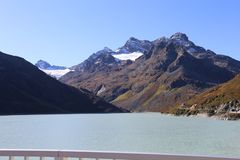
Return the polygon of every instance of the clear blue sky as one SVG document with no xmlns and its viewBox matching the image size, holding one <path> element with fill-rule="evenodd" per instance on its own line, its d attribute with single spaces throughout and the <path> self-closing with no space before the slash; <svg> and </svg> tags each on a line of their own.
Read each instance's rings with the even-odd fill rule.
<svg viewBox="0 0 240 160">
<path fill-rule="evenodd" d="M 169 36 L 176 32 L 185 32 L 191 40 L 197 44 L 221 54 L 226 54 L 236 59 L 240 60 L 240 0 L 167 0 L 163 1 L 159 0 L 70 0 L 0 0 L 0 50 L 7 53 L 23 57 L 33 63 L 40 59 L 46 60 L 52 64 L 70 66 L 80 63 L 90 55 L 106 46 L 112 49 L 122 46 L 129 37 L 133 36 L 139 39 L 145 39 L 152 40 L 164 36 Z"/>
</svg>

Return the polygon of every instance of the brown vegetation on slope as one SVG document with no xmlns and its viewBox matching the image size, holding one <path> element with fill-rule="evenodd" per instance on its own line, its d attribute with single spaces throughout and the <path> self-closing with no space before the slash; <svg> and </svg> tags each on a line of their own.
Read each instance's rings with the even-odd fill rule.
<svg viewBox="0 0 240 160">
<path fill-rule="evenodd" d="M 176 109 L 175 112 L 178 115 L 189 115 L 201 113 L 208 113 L 209 116 L 217 115 L 233 119 L 240 118 L 240 75 L 237 75 L 236 77 L 231 80 L 227 82 L 217 86 L 209 89 L 201 94 L 197 95 Z"/>
</svg>

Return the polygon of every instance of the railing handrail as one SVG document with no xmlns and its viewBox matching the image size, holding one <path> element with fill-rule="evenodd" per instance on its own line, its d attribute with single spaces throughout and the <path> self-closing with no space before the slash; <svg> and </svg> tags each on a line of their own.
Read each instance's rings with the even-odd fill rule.
<svg viewBox="0 0 240 160">
<path fill-rule="evenodd" d="M 97 158 L 112 159 L 118 159 L 137 160 L 240 160 L 240 158 L 233 158 L 204 156 L 200 156 L 180 155 L 163 154 L 155 153 L 148 153 L 128 152 L 119 152 L 99 151 L 93 151 L 73 150 L 52 150 L 24 149 L 0 149 L 0 156 L 10 156 L 8 157 L 14 156 L 35 157 L 55 157 L 59 159 L 63 159 L 63 157 L 67 157 L 86 158 L 94 158 L 99 159 Z"/>
</svg>

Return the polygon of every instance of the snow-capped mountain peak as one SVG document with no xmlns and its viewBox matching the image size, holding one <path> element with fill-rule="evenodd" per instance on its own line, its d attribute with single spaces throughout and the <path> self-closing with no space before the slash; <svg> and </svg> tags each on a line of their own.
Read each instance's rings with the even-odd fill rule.
<svg viewBox="0 0 240 160">
<path fill-rule="evenodd" d="M 43 60 L 39 60 L 35 65 L 36 66 L 41 70 L 47 74 L 58 79 L 62 76 L 71 71 L 71 70 L 66 67 L 62 66 L 51 65 L 51 64 Z"/>
<path fill-rule="evenodd" d="M 119 48 L 115 51 L 117 55 L 118 54 L 128 53 L 130 54 L 136 52 L 140 52 L 146 54 L 148 53 L 153 45 L 150 41 L 144 40 L 139 40 L 133 37 L 130 37 L 125 44 L 125 45 Z"/>
<path fill-rule="evenodd" d="M 174 34 L 169 38 L 163 37 L 158 39 L 152 42 L 156 45 L 157 44 L 163 43 L 161 44 L 166 44 L 173 43 L 174 45 L 184 47 L 188 53 L 193 54 L 197 53 L 206 52 L 206 50 L 204 48 L 197 46 L 191 41 L 188 38 L 186 34 L 179 32 L 178 32 Z"/>
<path fill-rule="evenodd" d="M 42 69 L 46 69 L 52 66 L 47 62 L 42 60 L 38 60 L 40 61 L 36 61 L 38 62 L 34 65 L 37 66 L 37 67 Z"/>
<path fill-rule="evenodd" d="M 103 47 L 105 48 L 101 51 L 109 52 L 113 52 L 110 48 L 106 47 Z"/>
<path fill-rule="evenodd" d="M 178 32 L 174 34 L 169 38 L 174 39 L 176 39 L 186 41 L 188 41 L 188 38 L 186 34 L 179 32 Z"/>
<path fill-rule="evenodd" d="M 81 63 L 70 68 L 74 70 L 82 72 L 87 71 L 92 73 L 96 71 L 105 70 L 107 71 L 110 68 L 116 68 L 121 67 L 122 64 L 125 64 L 125 61 L 134 61 L 140 57 L 144 55 L 150 54 L 151 49 L 155 46 L 160 46 L 160 42 L 164 46 L 170 43 L 172 43 L 177 46 L 181 46 L 185 48 L 188 53 L 194 54 L 199 52 L 206 51 L 202 48 L 197 46 L 192 42 L 188 39 L 187 35 L 183 33 L 178 32 L 174 34 L 169 38 L 165 37 L 163 37 L 151 42 L 151 41 L 146 40 L 140 40 L 134 37 L 130 37 L 125 43 L 123 46 L 118 48 L 114 51 L 108 47 L 104 47 L 103 49 L 96 52 L 91 55 L 88 59 Z"/>
<path fill-rule="evenodd" d="M 105 53 L 111 53 L 115 51 L 113 51 L 109 48 L 108 47 L 104 47 L 103 49 L 96 52 L 95 54 L 98 55 Z"/>
<path fill-rule="evenodd" d="M 60 66 L 52 65 L 49 63 L 43 60 L 38 60 L 40 61 L 36 61 L 38 62 L 34 65 L 41 69 L 52 70 L 62 70 L 67 68 L 68 67 Z"/>
</svg>

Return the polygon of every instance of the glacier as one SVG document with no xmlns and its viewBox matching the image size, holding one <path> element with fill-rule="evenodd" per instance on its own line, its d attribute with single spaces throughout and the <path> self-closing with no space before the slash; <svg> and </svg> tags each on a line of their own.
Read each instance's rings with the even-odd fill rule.
<svg viewBox="0 0 240 160">
<path fill-rule="evenodd" d="M 120 60 L 129 60 L 134 61 L 138 58 L 144 54 L 141 52 L 131 52 L 133 53 L 128 53 L 118 54 L 114 54 L 113 57 Z"/>
</svg>

